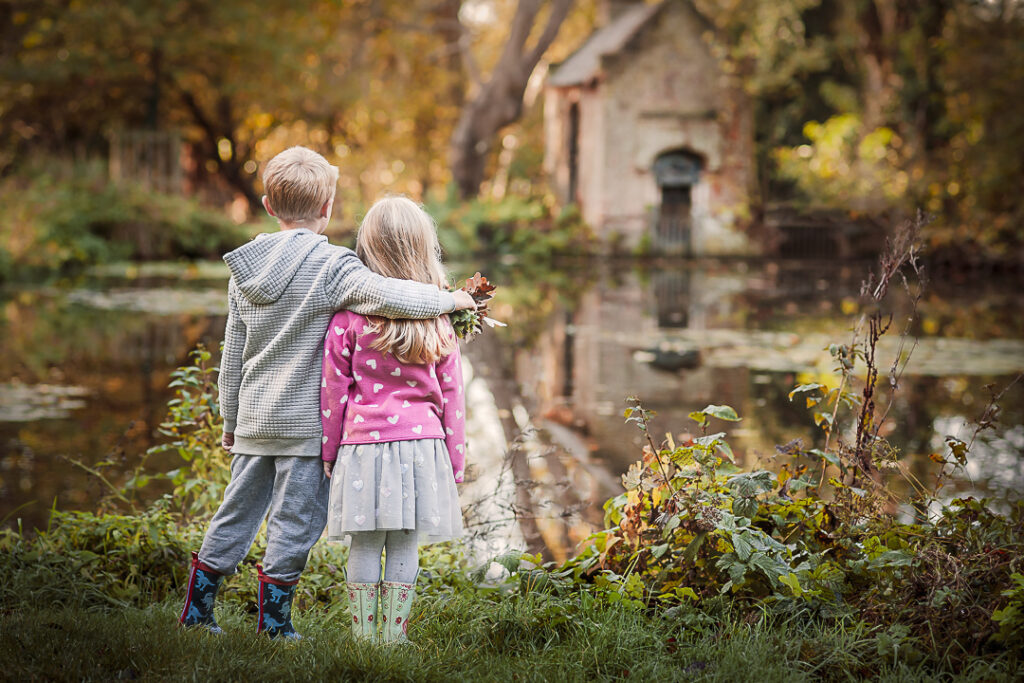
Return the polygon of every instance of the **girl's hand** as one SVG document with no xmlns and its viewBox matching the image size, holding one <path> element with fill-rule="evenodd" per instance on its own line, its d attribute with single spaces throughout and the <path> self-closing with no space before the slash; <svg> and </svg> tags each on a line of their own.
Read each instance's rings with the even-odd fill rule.
<svg viewBox="0 0 1024 683">
<path fill-rule="evenodd" d="M 326 476 L 329 480 L 331 478 L 335 462 L 333 461 L 323 461 L 323 469 Z"/>
</svg>

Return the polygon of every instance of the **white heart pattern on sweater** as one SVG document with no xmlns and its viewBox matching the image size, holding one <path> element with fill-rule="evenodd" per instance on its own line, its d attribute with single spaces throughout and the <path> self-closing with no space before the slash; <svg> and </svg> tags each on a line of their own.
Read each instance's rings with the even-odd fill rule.
<svg viewBox="0 0 1024 683">
<path fill-rule="evenodd" d="M 328 437 L 327 436 L 323 436 L 322 439 L 322 443 L 325 444 L 327 443 L 328 439 Z"/>
<path fill-rule="evenodd" d="M 446 373 L 442 373 L 442 378 L 445 383 L 449 383 L 452 381 L 452 377 L 450 376 Z"/>
<path fill-rule="evenodd" d="M 402 406 L 403 408 L 407 408 L 411 407 L 411 404 L 406 400 L 404 400 Z"/>
<path fill-rule="evenodd" d="M 460 454 L 464 452 L 464 446 L 461 444 L 457 444 L 455 447 L 456 449 Z"/>
<path fill-rule="evenodd" d="M 454 478 L 457 480 L 463 478 L 464 474 L 464 470 L 459 470 L 454 473 Z"/>
<path fill-rule="evenodd" d="M 393 425 L 397 423 L 399 419 L 399 415 L 396 414 L 396 415 L 389 417 L 386 418 L 389 423 Z"/>
<path fill-rule="evenodd" d="M 418 383 L 417 381 L 413 380 L 407 380 L 407 385 L 411 387 L 416 387 Z"/>
<path fill-rule="evenodd" d="M 397 377 L 401 375 L 401 368 L 396 367 L 390 374 L 392 376 Z"/>
<path fill-rule="evenodd" d="M 373 386 L 373 392 L 376 393 L 383 389 L 384 385 L 379 383 L 375 383 Z"/>
<path fill-rule="evenodd" d="M 336 326 L 333 328 L 336 335 L 341 336 L 345 331 L 343 328 Z"/>
<path fill-rule="evenodd" d="M 378 440 L 380 439 L 380 432 L 375 430 L 370 432 L 370 436 L 375 439 Z"/>
<path fill-rule="evenodd" d="M 423 427 L 422 425 L 418 425 L 414 427 L 413 426 L 412 431 L 417 434 L 418 434 L 422 433 Z"/>
<path fill-rule="evenodd" d="M 342 374 L 341 370 L 337 368 L 335 368 L 336 376 L 339 376 L 339 378 Z"/>
<path fill-rule="evenodd" d="M 356 352 L 357 351 L 361 351 L 362 349 L 362 347 L 357 342 L 355 345 Z"/>
<path fill-rule="evenodd" d="M 457 419 L 461 419 L 462 418 L 462 414 L 460 410 L 456 410 L 456 417 Z"/>
<path fill-rule="evenodd" d="M 326 378 L 323 378 L 322 381 L 321 386 L 322 388 L 326 388 L 327 384 L 326 382 Z"/>
<path fill-rule="evenodd" d="M 362 380 L 362 376 L 361 376 L 353 370 L 353 377 L 356 381 L 360 381 Z M 340 371 L 339 374 L 340 376 Z"/>
<path fill-rule="evenodd" d="M 356 415 L 353 421 L 356 424 L 364 422 L 364 418 L 360 415 Z"/>
<path fill-rule="evenodd" d="M 371 369 L 376 369 L 377 364 L 375 359 L 370 359 L 365 362 L 367 366 L 373 368 Z"/>
<path fill-rule="evenodd" d="M 331 409 L 327 409 L 322 411 L 323 416 L 326 418 L 330 418 L 332 411 Z"/>
<path fill-rule="evenodd" d="M 350 356 L 350 352 L 347 348 L 343 348 L 341 354 L 344 357 L 348 357 Z"/>
<path fill-rule="evenodd" d="M 449 427 L 446 427 L 446 433 L 449 435 L 454 435 L 454 431 Z"/>
<path fill-rule="evenodd" d="M 346 403 L 348 396 L 347 394 L 346 394 L 342 396 L 339 403 L 342 404 Z"/>
</svg>

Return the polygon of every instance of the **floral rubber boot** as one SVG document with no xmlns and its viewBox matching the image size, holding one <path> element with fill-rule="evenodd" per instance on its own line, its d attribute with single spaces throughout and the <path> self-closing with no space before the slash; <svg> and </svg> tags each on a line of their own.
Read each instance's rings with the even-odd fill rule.
<svg viewBox="0 0 1024 683">
<path fill-rule="evenodd" d="M 381 643 L 386 644 L 402 644 L 411 643 L 407 636 L 408 621 L 415 595 L 415 583 L 406 583 L 383 581 L 381 585 Z"/>
<path fill-rule="evenodd" d="M 207 566 L 198 559 L 198 553 L 192 551 L 192 561 L 185 604 L 178 622 L 185 627 L 201 627 L 213 634 L 220 635 L 224 632 L 214 619 L 214 606 L 217 593 L 223 580 L 224 575 Z"/>
<path fill-rule="evenodd" d="M 358 640 L 376 643 L 378 639 L 378 603 L 379 583 L 360 583 L 346 582 L 348 591 L 349 605 L 349 610 L 352 616 L 352 634 Z"/>
<path fill-rule="evenodd" d="M 296 631 L 291 622 L 291 607 L 297 582 L 286 583 L 275 580 L 263 574 L 262 566 L 257 565 L 259 586 L 258 600 L 259 608 L 257 633 L 266 633 L 271 639 L 280 637 L 291 640 L 299 640 L 303 637 Z"/>
</svg>

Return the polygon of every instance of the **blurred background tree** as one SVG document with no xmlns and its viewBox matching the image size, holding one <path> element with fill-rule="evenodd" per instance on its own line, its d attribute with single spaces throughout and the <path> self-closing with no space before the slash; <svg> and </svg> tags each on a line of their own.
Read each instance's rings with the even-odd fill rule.
<svg viewBox="0 0 1024 683">
<path fill-rule="evenodd" d="M 795 200 L 811 205 L 872 212 L 924 208 L 939 218 L 929 231 L 934 243 L 971 244 L 996 257 L 1021 248 L 1023 156 L 1017 152 L 1024 143 L 1024 118 L 1017 103 L 1024 88 L 1024 5 L 1014 0 L 697 0 L 697 5 L 717 28 L 708 38 L 743 79 L 755 99 L 761 201 Z"/>
</svg>

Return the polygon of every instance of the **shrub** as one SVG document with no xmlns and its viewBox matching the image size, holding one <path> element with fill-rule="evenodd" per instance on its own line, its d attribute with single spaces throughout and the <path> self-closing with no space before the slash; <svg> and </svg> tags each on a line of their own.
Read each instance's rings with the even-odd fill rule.
<svg viewBox="0 0 1024 683">
<path fill-rule="evenodd" d="M 594 253 L 597 246 L 592 233 L 575 207 L 567 207 L 556 214 L 544 197 L 528 197 L 509 195 L 500 200 L 480 198 L 461 203 L 452 197 L 428 203 L 427 210 L 437 221 L 440 239 L 450 259 L 463 259 L 476 255 L 511 256 L 526 262 L 549 259 L 553 257 Z"/>
<path fill-rule="evenodd" d="M 182 197 L 162 194 L 131 185 L 115 185 L 108 180 L 103 165 L 95 163 L 68 163 L 50 158 L 0 182 L 0 198 L 5 206 L 5 216 L 0 232 L 8 246 L 14 266 L 30 271 L 65 272 L 84 266 L 124 259 L 140 260 L 215 257 L 238 244 L 248 236 L 247 230 L 235 224 L 222 214 L 202 207 L 197 202 Z"/>
</svg>

